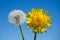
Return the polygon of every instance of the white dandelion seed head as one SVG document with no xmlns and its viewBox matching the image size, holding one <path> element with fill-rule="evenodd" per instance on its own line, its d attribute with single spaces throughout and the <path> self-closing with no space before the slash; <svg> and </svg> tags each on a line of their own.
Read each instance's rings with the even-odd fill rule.
<svg viewBox="0 0 60 40">
<path fill-rule="evenodd" d="M 9 20 L 8 21 L 12 24 L 17 24 L 18 26 L 18 23 L 16 23 L 16 19 L 13 17 L 18 16 L 19 18 L 19 24 L 23 24 L 25 20 L 26 17 L 24 12 L 21 10 L 15 10 L 11 11 L 8 17 Z"/>
</svg>

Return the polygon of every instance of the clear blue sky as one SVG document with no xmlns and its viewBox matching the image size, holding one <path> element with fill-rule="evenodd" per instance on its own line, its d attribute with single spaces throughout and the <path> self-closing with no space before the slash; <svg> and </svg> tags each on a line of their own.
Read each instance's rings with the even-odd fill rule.
<svg viewBox="0 0 60 40">
<path fill-rule="evenodd" d="M 24 11 L 26 13 L 33 8 L 42 8 L 48 10 L 49 14 L 50 13 L 52 17 L 52 24 L 53 24 L 51 28 L 48 28 L 46 33 L 40 34 L 37 35 L 37 40 L 60 40 L 60 24 L 59 26 L 60 22 L 60 13 L 59 15 L 60 11 L 60 5 L 59 7 L 60 3 L 59 4 L 60 1 L 58 0 L 0 0 L 0 40 L 22 40 L 21 37 L 20 31 L 18 26 L 15 26 L 13 25 L 8 22 L 8 16 L 9 12 L 10 12 L 15 9 L 19 9 Z M 25 24 L 21 25 L 24 33 L 25 39 L 26 40 L 33 40 L 34 35 L 33 32 L 26 27 L 26 23 L 23 23 Z"/>
</svg>

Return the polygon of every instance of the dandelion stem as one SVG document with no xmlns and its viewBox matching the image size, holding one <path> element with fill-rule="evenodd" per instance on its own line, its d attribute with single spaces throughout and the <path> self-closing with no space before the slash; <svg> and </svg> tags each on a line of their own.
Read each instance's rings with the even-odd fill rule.
<svg viewBox="0 0 60 40">
<path fill-rule="evenodd" d="M 19 24 L 20 31 L 22 36 L 22 40 L 24 40 L 24 37 L 21 26 Z"/>
<path fill-rule="evenodd" d="M 35 31 L 34 36 L 34 40 L 36 40 L 36 35 L 37 33 Z"/>
</svg>

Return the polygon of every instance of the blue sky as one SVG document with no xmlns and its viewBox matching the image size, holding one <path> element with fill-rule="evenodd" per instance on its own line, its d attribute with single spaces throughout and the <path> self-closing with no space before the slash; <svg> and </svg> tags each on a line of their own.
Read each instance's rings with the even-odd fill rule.
<svg viewBox="0 0 60 40">
<path fill-rule="evenodd" d="M 11 12 L 13 10 L 17 9 L 22 10 L 26 13 L 32 9 L 33 8 L 42 8 L 48 10 L 48 11 L 52 17 L 52 24 L 53 24 L 51 28 L 48 28 L 46 33 L 40 34 L 37 35 L 37 40 L 60 40 L 60 24 L 59 26 L 60 22 L 59 24 L 60 20 L 59 22 L 60 18 L 60 13 L 59 15 L 60 11 L 60 5 L 59 7 L 60 3 L 59 4 L 60 1 L 58 0 L 0 0 L 0 40 L 22 40 L 20 32 L 19 27 L 11 24 L 8 22 L 8 18 L 9 12 Z M 25 23 L 21 25 L 24 33 L 25 40 L 33 40 L 34 36 L 33 32 L 26 27 L 26 23 Z"/>
</svg>

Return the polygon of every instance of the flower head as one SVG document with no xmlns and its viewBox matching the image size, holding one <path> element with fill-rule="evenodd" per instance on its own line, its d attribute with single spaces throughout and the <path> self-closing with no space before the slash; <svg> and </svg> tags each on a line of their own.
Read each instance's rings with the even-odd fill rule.
<svg viewBox="0 0 60 40">
<path fill-rule="evenodd" d="M 25 13 L 23 11 L 19 10 L 14 10 L 12 11 L 11 11 L 8 17 L 9 18 L 9 22 L 13 24 L 17 24 L 18 25 L 24 23 L 25 19 Z"/>
<path fill-rule="evenodd" d="M 39 33 L 46 32 L 46 27 L 51 27 L 51 17 L 52 16 L 48 15 L 48 12 L 42 9 L 32 9 L 32 11 L 30 13 L 29 11 L 26 17 L 26 22 L 29 28 L 32 29 L 33 32 L 38 32 Z"/>
</svg>

